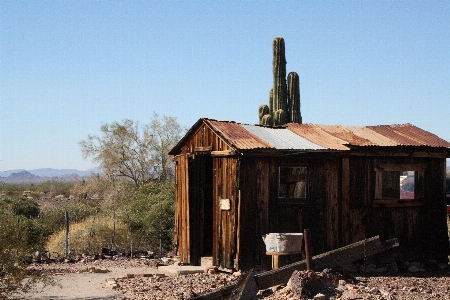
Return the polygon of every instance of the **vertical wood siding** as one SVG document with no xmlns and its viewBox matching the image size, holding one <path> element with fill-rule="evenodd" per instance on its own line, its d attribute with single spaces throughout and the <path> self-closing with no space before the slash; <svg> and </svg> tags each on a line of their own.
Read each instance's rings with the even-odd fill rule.
<svg viewBox="0 0 450 300">
<path fill-rule="evenodd" d="M 257 157 L 246 154 L 239 156 L 212 157 L 212 227 L 212 252 L 214 264 L 227 268 L 248 269 L 256 266 L 270 268 L 270 258 L 266 254 L 261 235 L 273 232 L 301 232 L 308 227 L 311 231 L 313 256 L 379 234 L 382 239 L 399 238 L 400 250 L 412 257 L 420 252 L 426 258 L 445 259 L 448 252 L 448 241 L 445 216 L 445 159 L 407 156 L 396 152 L 372 155 L 373 151 L 358 156 L 335 154 L 307 153 L 289 157 L 278 156 L 270 157 Z M 192 208 L 200 211 L 198 222 L 202 222 L 201 205 L 194 204 L 199 199 L 189 199 L 197 193 L 190 193 L 189 170 L 189 159 L 201 152 L 205 156 L 211 151 L 231 150 L 229 146 L 203 123 L 182 146 L 182 153 L 176 157 L 176 239 L 181 261 L 194 264 L 192 254 L 197 258 L 201 254 L 204 237 L 201 233 L 193 239 Z M 423 164 L 428 167 L 416 180 L 424 183 L 423 206 L 385 207 L 374 206 L 374 199 L 381 198 L 375 194 L 378 174 L 374 169 L 381 164 Z M 299 165 L 308 167 L 307 203 L 288 202 L 278 198 L 278 169 L 280 165 Z M 220 209 L 220 199 L 229 199 L 231 204 L 229 211 Z M 193 247 L 193 243 L 198 243 L 199 247 Z"/>
</svg>

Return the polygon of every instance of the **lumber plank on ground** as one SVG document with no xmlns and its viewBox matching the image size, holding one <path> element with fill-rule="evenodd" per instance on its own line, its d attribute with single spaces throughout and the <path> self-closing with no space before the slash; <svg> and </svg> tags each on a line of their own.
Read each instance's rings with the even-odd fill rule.
<svg viewBox="0 0 450 300">
<path fill-rule="evenodd" d="M 312 258 L 313 264 L 313 270 L 320 271 L 326 268 L 332 268 L 346 265 L 358 260 L 387 250 L 398 246 L 398 240 L 395 238 L 382 242 L 378 235 L 334 250 L 317 255 Z M 270 288 L 270 287 L 282 284 L 287 284 L 294 270 L 306 270 L 306 259 L 298 262 L 281 267 L 280 268 L 255 275 L 254 278 L 260 290 Z"/>
</svg>

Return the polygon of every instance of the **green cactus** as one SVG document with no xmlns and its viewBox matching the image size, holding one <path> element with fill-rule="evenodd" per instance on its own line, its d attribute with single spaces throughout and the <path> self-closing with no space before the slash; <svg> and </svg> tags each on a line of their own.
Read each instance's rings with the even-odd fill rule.
<svg viewBox="0 0 450 300">
<path fill-rule="evenodd" d="M 283 37 L 276 37 L 273 41 L 273 59 L 272 63 L 273 67 L 273 113 L 280 109 L 286 111 L 287 101 L 286 73 L 285 45 Z"/>
<path fill-rule="evenodd" d="M 283 125 L 287 123 L 286 120 L 286 112 L 284 110 L 280 109 L 276 111 L 273 120 L 274 126 L 279 126 Z"/>
<path fill-rule="evenodd" d="M 269 107 L 265 104 L 261 104 L 263 105 L 260 105 L 259 110 L 259 124 L 263 125 L 262 122 L 264 116 L 266 115 L 270 115 L 269 111 Z"/>
<path fill-rule="evenodd" d="M 297 73 L 293 72 L 289 73 L 288 78 L 288 84 L 286 84 L 286 70 L 285 47 L 284 39 L 281 37 L 276 37 L 273 41 L 273 59 L 272 63 L 273 67 L 273 86 L 269 94 L 269 105 L 268 109 L 266 104 L 259 107 L 259 122 L 261 125 L 280 126 L 285 124 L 288 122 L 302 123 L 302 119 L 300 109 L 300 96 L 299 77 Z"/>
<path fill-rule="evenodd" d="M 269 114 L 267 114 L 263 116 L 261 121 L 260 124 L 261 125 L 268 126 L 272 126 L 273 124 L 272 116 Z"/>
<path fill-rule="evenodd" d="M 290 72 L 288 75 L 288 122 L 298 123 L 302 123 L 300 108 L 300 100 L 299 79 L 299 75 L 295 72 Z"/>
<path fill-rule="evenodd" d="M 269 111 L 270 115 L 273 115 L 273 88 L 271 88 L 269 94 Z"/>
</svg>

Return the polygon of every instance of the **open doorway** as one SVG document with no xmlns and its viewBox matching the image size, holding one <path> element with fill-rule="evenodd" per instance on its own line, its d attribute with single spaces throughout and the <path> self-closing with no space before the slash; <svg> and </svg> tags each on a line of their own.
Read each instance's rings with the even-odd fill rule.
<svg viewBox="0 0 450 300">
<path fill-rule="evenodd" d="M 209 152 L 204 154 L 196 154 L 189 160 L 189 214 L 191 227 L 190 230 L 190 247 L 191 263 L 196 264 L 200 264 L 200 260 L 202 256 L 212 256 L 213 226 L 213 175 L 212 158 Z"/>
</svg>

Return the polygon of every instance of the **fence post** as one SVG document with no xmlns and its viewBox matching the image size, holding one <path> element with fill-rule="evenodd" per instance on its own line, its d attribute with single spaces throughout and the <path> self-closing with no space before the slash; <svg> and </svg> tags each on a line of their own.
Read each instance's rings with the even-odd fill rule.
<svg viewBox="0 0 450 300">
<path fill-rule="evenodd" d="M 65 222 L 66 228 L 65 245 L 65 255 L 66 259 L 69 259 L 69 252 L 70 254 L 69 247 L 69 228 L 70 224 L 69 213 L 66 209 L 65 214 Z"/>
</svg>

